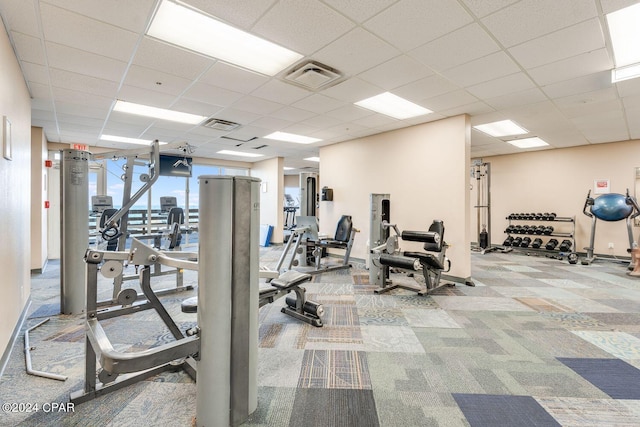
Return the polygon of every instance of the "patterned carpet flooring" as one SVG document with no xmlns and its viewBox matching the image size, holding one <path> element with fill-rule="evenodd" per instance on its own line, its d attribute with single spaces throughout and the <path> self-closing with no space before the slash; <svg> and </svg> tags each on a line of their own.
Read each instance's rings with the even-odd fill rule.
<svg viewBox="0 0 640 427">
<path fill-rule="evenodd" d="M 308 298 L 324 305 L 323 328 L 317 328 L 280 313 L 284 298 L 262 308 L 259 315 L 258 409 L 250 416 L 247 426 L 581 426 L 640 426 L 640 279 L 627 276 L 626 264 L 600 261 L 586 267 L 543 257 L 494 252 L 486 254 L 472 253 L 472 277 L 476 285 L 444 287 L 425 297 L 400 288 L 381 295 L 375 294 L 363 265 L 318 275 L 306 286 Z M 52 262 L 44 274 L 32 276 L 32 308 L 0 382 L 0 403 L 39 405 L 39 412 L 11 411 L 0 414 L 0 426 L 192 426 L 196 410 L 196 385 L 184 371 L 166 372 L 68 409 L 69 393 L 84 387 L 84 317 L 58 315 L 59 267 Z M 104 329 L 119 351 L 140 351 L 174 340 L 155 313 L 148 311 L 102 321 Z M 25 375 L 23 330 L 47 318 L 51 320 L 30 332 L 33 368 L 69 376 L 65 382 Z M 182 331 L 194 326 L 197 315 L 180 313 L 180 301 L 197 293 L 194 289 L 160 298 Z M 274 266 L 281 248 L 261 248 L 261 263 Z M 158 287 L 175 286 L 172 275 L 153 278 Z M 112 286 L 105 278 L 99 290 L 108 297 Z M 185 273 L 185 285 L 198 283 L 193 273 Z M 414 279 L 395 273 L 391 279 L 411 283 Z"/>
</svg>

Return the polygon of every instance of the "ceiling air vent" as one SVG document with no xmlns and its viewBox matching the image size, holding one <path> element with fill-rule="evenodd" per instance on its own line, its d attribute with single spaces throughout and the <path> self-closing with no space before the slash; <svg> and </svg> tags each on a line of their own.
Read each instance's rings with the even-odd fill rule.
<svg viewBox="0 0 640 427">
<path fill-rule="evenodd" d="M 343 76 L 336 70 L 328 66 L 312 61 L 310 61 L 296 67 L 283 78 L 287 81 L 311 90 L 317 90 L 324 89 L 338 82 Z"/>
<path fill-rule="evenodd" d="M 233 122 L 220 119 L 212 118 L 205 121 L 202 126 L 222 131 L 230 131 L 235 129 L 241 126 L 240 124 Z"/>
</svg>

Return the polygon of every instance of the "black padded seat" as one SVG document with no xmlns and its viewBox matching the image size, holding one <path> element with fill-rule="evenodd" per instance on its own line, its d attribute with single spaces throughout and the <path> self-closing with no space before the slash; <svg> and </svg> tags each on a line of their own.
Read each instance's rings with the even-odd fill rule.
<svg viewBox="0 0 640 427">
<path fill-rule="evenodd" d="M 269 283 L 271 286 L 280 289 L 287 289 L 301 284 L 306 281 L 310 280 L 312 276 L 308 274 L 293 270 L 290 270 L 280 275 L 278 278 L 272 279 Z"/>
<path fill-rule="evenodd" d="M 323 239 L 314 243 L 318 245 L 331 248 L 337 248 L 346 249 L 348 245 L 351 235 L 353 227 L 352 217 L 348 215 L 342 215 L 338 222 L 335 234 L 333 239 Z"/>
<path fill-rule="evenodd" d="M 444 266 L 442 264 L 438 259 L 438 258 L 431 254 L 418 252 L 404 252 L 403 255 L 407 257 L 416 258 L 420 260 L 421 264 L 425 264 L 432 268 L 440 270 L 444 270 Z"/>
</svg>

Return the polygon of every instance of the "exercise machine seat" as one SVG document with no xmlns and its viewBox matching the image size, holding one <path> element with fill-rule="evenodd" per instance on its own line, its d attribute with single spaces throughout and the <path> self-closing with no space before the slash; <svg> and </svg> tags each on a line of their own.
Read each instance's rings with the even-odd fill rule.
<svg viewBox="0 0 640 427">
<path fill-rule="evenodd" d="M 180 224 L 180 225 L 184 224 L 185 218 L 183 209 L 179 207 L 174 207 L 169 210 L 169 212 L 167 218 L 167 225 L 170 226 L 175 223 Z"/>
<path fill-rule="evenodd" d="M 290 270 L 280 275 L 278 278 L 273 279 L 268 283 L 272 286 L 279 289 L 284 290 L 288 289 L 292 287 L 297 286 L 311 279 L 311 275 L 294 270 Z"/>
<path fill-rule="evenodd" d="M 444 234 L 445 228 L 442 220 L 434 220 L 430 226 L 428 231 L 438 233 L 440 237 L 436 242 L 426 242 L 423 247 L 425 251 L 440 253 L 443 248 Z M 419 252 L 404 252 L 403 255 L 409 257 L 418 258 L 422 264 L 434 269 L 443 270 L 446 268 L 438 258 L 432 254 Z"/>
<path fill-rule="evenodd" d="M 353 228 L 352 217 L 349 215 L 342 215 L 338 222 L 335 234 L 333 239 L 324 239 L 317 242 L 319 245 L 328 247 L 337 248 L 346 248 L 350 240 Z"/>
</svg>

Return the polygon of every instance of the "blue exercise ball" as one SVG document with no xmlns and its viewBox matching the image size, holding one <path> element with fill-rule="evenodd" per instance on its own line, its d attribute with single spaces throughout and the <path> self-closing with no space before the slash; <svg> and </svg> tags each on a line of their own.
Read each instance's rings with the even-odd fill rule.
<svg viewBox="0 0 640 427">
<path fill-rule="evenodd" d="M 618 193 L 602 194 L 594 200 L 594 203 L 591 209 L 592 214 L 598 219 L 606 221 L 618 221 L 626 218 L 633 212 L 633 206 L 626 203 L 626 196 Z"/>
</svg>

